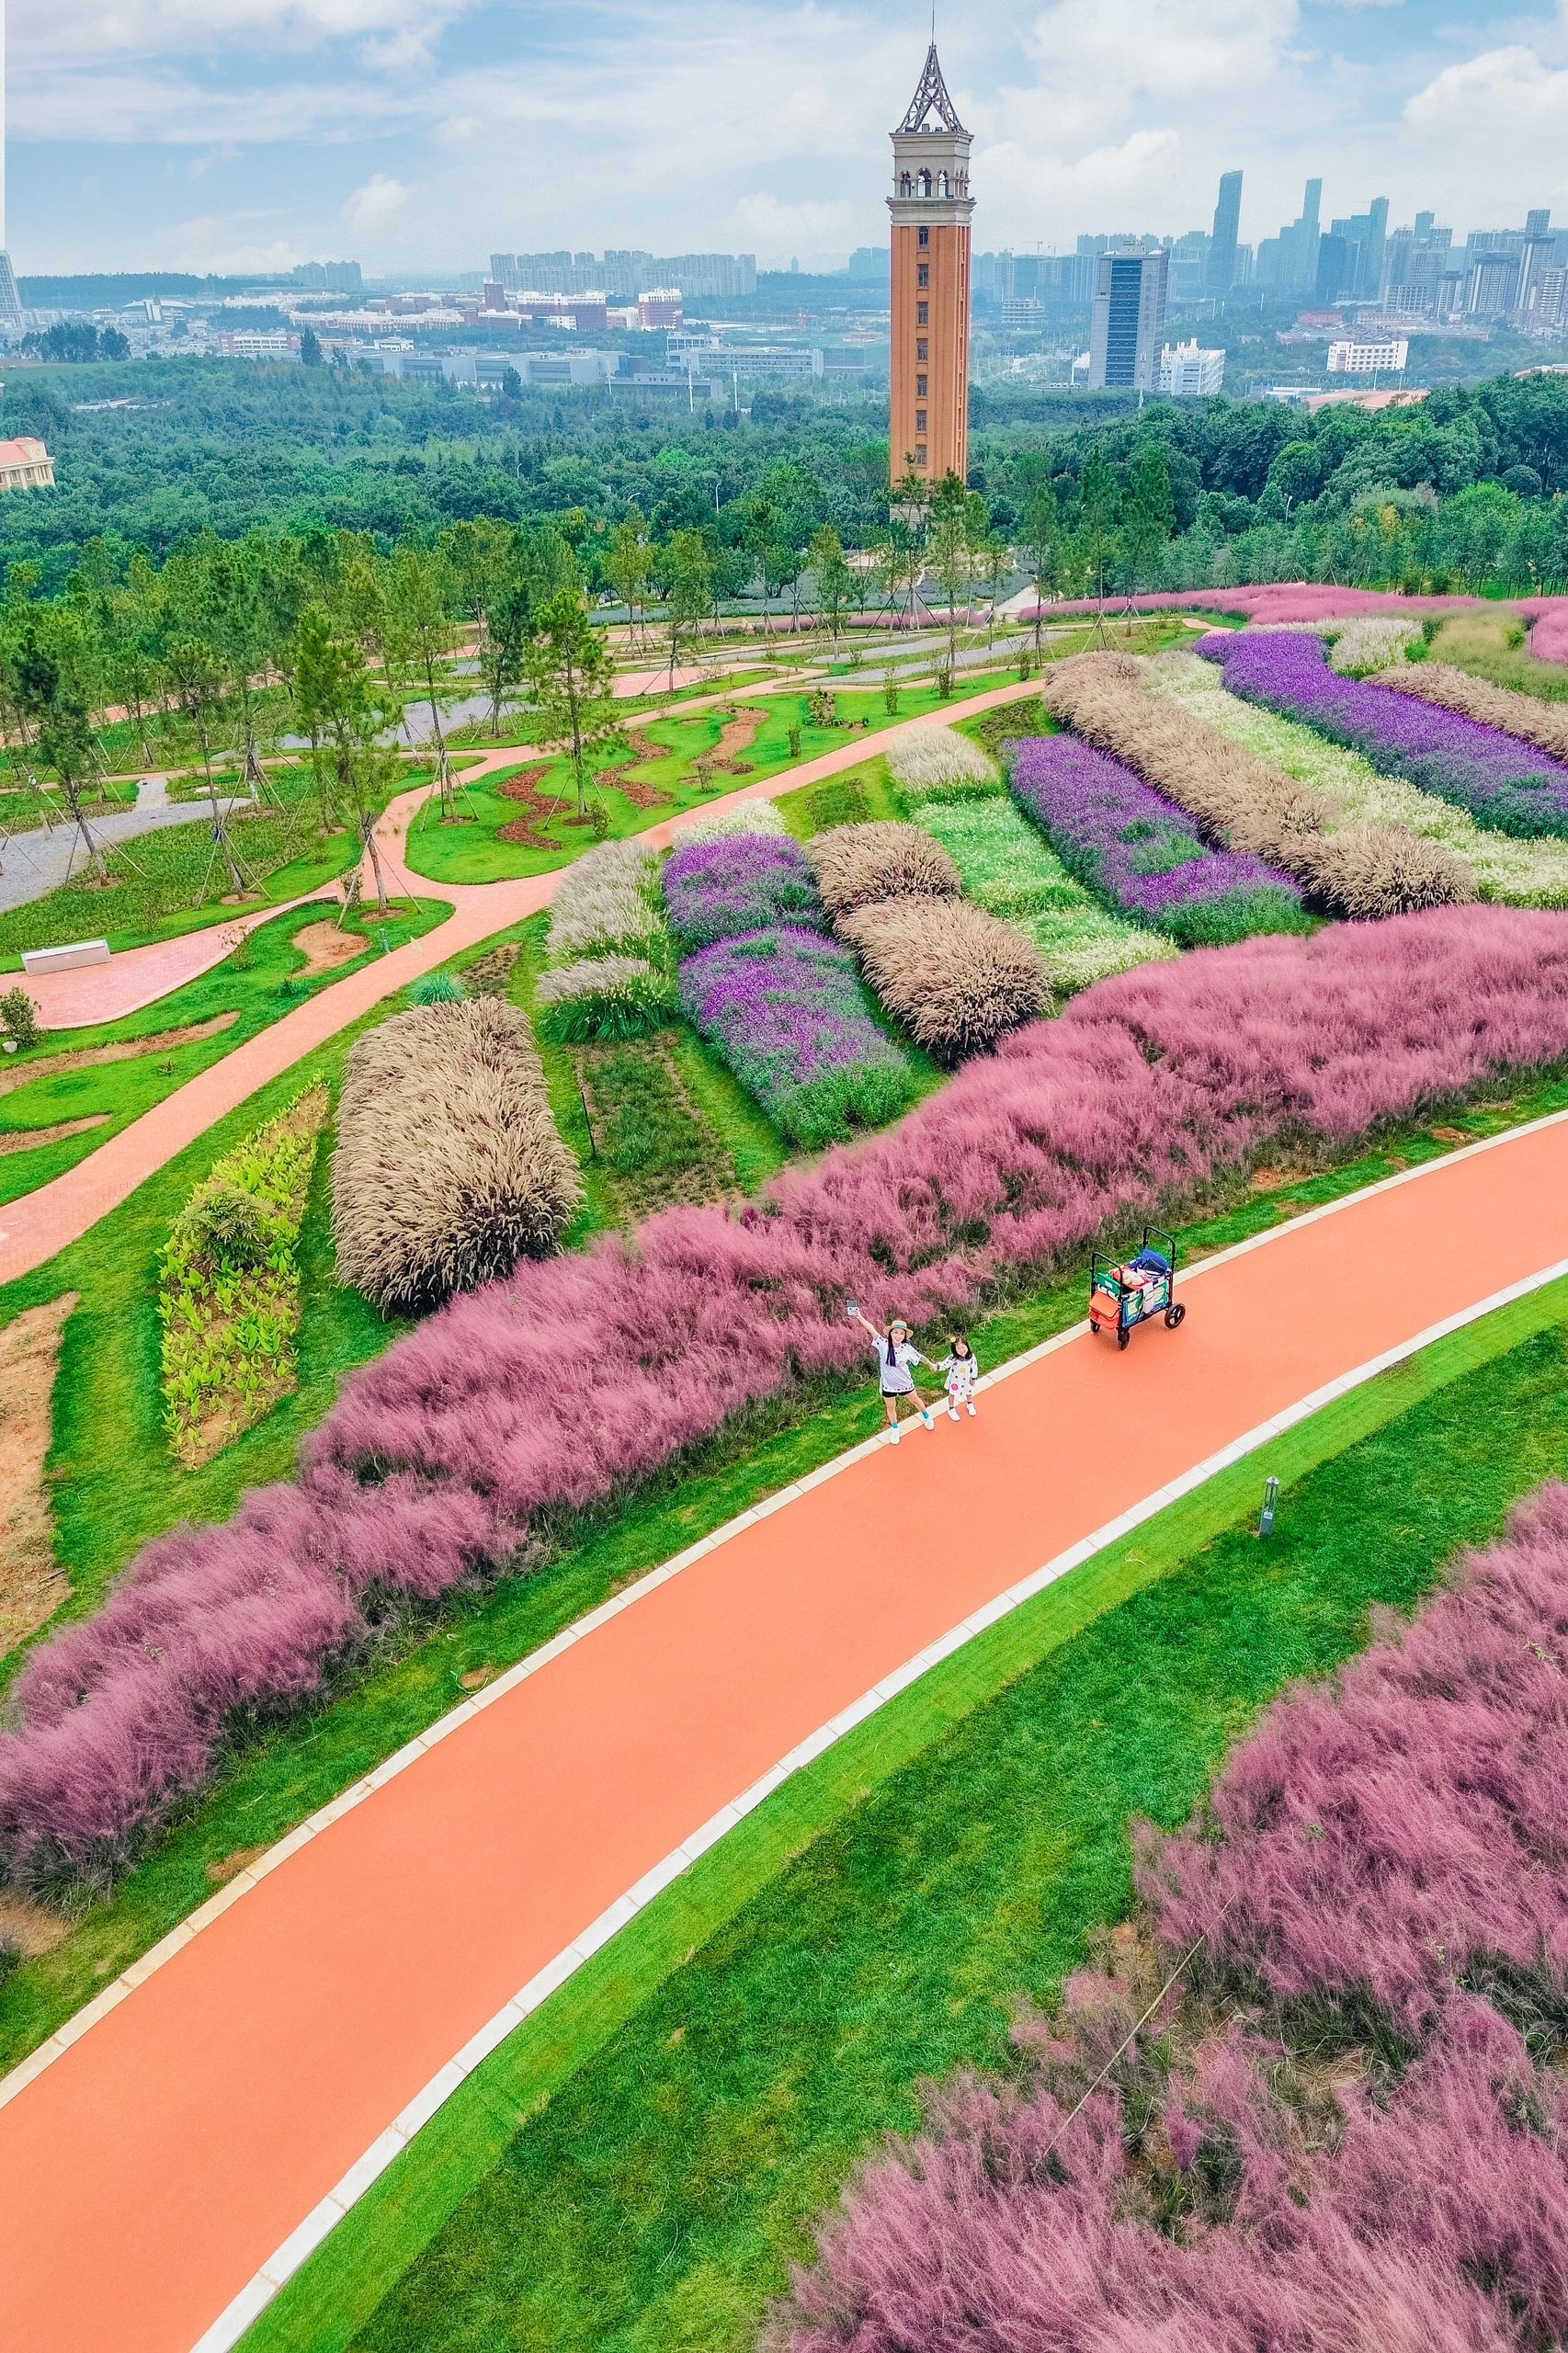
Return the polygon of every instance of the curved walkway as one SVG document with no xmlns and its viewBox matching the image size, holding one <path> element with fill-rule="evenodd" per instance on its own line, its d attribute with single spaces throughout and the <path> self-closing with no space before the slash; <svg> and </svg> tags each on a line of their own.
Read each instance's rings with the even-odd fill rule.
<svg viewBox="0 0 1568 2353">
<path fill-rule="evenodd" d="M 13 833 L 0 843 L 0 910 L 14 911 L 47 894 L 81 871 L 86 861 L 76 825 L 67 815 L 50 827 Z M 168 800 L 166 777 L 161 774 L 142 779 L 135 803 L 103 815 L 91 814 L 86 822 L 97 846 L 115 847 L 158 830 L 210 819 L 210 804 L 205 801 L 179 803 Z M 227 816 L 249 806 L 243 799 L 220 796 L 219 808 Z"/>
<path fill-rule="evenodd" d="M 480 885 L 442 884 L 406 872 L 402 859 L 408 826 L 429 793 L 424 784 L 392 801 L 377 827 L 378 844 L 396 889 L 452 904 L 453 915 L 436 929 L 337 981 L 217 1062 L 58 1178 L 0 1211 L 0 1285 L 40 1266 L 130 1195 L 141 1183 L 258 1089 L 426 972 L 548 905 L 566 868 L 541 876 Z M 641 838 L 665 847 L 683 824 L 722 808 L 819 780 L 865 761 L 885 735 L 909 725 L 945 725 L 1039 691 L 1037 683 L 1023 682 L 965 699 L 915 721 L 898 721 L 809 762 L 741 788 L 649 829 Z M 485 754 L 471 774 L 516 761 L 517 751 Z"/>
<path fill-rule="evenodd" d="M 1079 1327 L 985 1383 L 979 1419 L 864 1446 L 621 1595 L 463 1708 L 286 1841 L 0 2086 L 0 2337 L 8 2353 L 214 2353 L 229 2345 L 458 2084 L 542 1999 L 767 1791 L 947 1654 L 1127 1529 L 1392 1361 L 1568 1269 L 1568 1114 L 1404 1175 L 1209 1261 L 1184 1280 L 1190 1314 L 1179 1333 L 1151 1324 L 1123 1355 Z"/>
</svg>

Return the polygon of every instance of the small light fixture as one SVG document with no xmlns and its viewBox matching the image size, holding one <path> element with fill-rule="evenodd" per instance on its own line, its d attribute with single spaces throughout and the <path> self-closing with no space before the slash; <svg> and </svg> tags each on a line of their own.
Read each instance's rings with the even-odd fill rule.
<svg viewBox="0 0 1568 2353">
<path fill-rule="evenodd" d="M 1276 1520 L 1276 1506 L 1279 1484 L 1278 1478 L 1271 1476 L 1267 1479 L 1264 1502 L 1256 1532 L 1259 1538 L 1266 1538 L 1272 1534 Z"/>
</svg>

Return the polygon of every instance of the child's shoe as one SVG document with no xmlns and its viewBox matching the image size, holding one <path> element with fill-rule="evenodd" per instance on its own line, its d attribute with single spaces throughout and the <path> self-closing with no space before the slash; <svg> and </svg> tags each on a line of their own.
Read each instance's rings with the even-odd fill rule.
<svg viewBox="0 0 1568 2353">
<path fill-rule="evenodd" d="M 972 1402 L 969 1402 L 967 1408 L 969 1414 L 971 1417 L 975 1416 L 977 1410 L 976 1406 Z"/>
<path fill-rule="evenodd" d="M 932 1415 L 928 1409 L 923 1409 L 921 1417 L 925 1427 L 928 1431 L 934 1429 L 934 1423 Z"/>
<path fill-rule="evenodd" d="M 890 1437 L 892 1444 L 898 1445 L 901 1441 L 901 1427 L 895 1423 L 890 1426 Z"/>
</svg>

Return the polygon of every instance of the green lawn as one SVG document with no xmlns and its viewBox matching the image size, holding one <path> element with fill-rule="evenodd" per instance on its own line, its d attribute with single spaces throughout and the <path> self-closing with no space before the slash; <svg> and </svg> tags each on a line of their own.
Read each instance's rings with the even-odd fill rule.
<svg viewBox="0 0 1568 2353">
<path fill-rule="evenodd" d="M 241 1744 L 223 1779 L 53 1952 L 17 1969 L 0 1989 L 0 2067 L 11 2064 L 212 1892 L 210 1870 L 238 1850 L 273 1842 L 456 1703 L 466 1673 L 515 1663 L 632 1578 L 873 1432 L 877 1400 L 858 1385 L 780 1399 L 736 1423 L 636 1493 L 584 1516 L 544 1571 L 453 1603 L 439 1628 L 409 1627 L 375 1668 L 319 1711 L 295 1716 Z M 400 1330 L 333 1280 L 324 1153 L 301 1243 L 303 1288 L 299 1392 L 198 1472 L 179 1472 L 161 1438 L 157 1394 L 156 1257 L 175 1211 L 219 1154 L 319 1074 L 335 1083 L 352 1040 L 398 1004 L 396 999 L 254 1096 L 48 1266 L 0 1290 L 0 1320 L 74 1288 L 84 1302 L 66 1325 L 51 1468 L 57 1480 L 57 1552 L 72 1581 L 63 1616 L 85 1614 L 142 1542 L 185 1518 L 220 1518 L 235 1507 L 244 1488 L 290 1474 L 297 1444 L 324 1417 L 344 1373 L 381 1351 Z M 1408 1165 L 1440 1156 L 1453 1145 L 1417 1127 L 1347 1165 L 1273 1194 L 1245 1195 L 1231 1211 L 1190 1224 L 1183 1245 L 1189 1252 L 1220 1248 Z M 983 1362 L 1000 1363 L 1081 1317 L 1084 1279 L 1075 1273 L 988 1316 L 973 1335 Z M 683 1071 L 734 1151 L 752 1154 L 745 1182 L 770 1174 L 778 1142 L 754 1114 L 745 1129 L 723 1098 L 728 1080 L 682 1040 Z M 1552 1078 L 1513 1100 L 1453 1117 L 1452 1126 L 1476 1137 L 1568 1106 L 1568 1078 Z M 591 1188 L 576 1239 L 604 1222 L 612 1210 Z M 569 1141 L 581 1147 L 582 1114 L 556 1097 Z M 557 1065 L 551 1087 L 570 1086 Z"/>
<path fill-rule="evenodd" d="M 334 920 L 335 910 L 325 904 L 294 910 L 258 927 L 246 942 L 207 973 L 136 1014 L 113 1023 L 45 1033 L 37 1047 L 0 1063 L 0 1080 L 11 1089 L 0 1095 L 0 1138 L 90 1117 L 102 1117 L 107 1124 L 53 1142 L 0 1153 L 0 1204 L 50 1181 L 108 1141 L 112 1135 L 248 1039 L 357 966 L 359 957 L 330 972 L 303 977 L 307 957 L 291 943 L 305 927 Z M 51 1063 L 59 1055 L 164 1036 L 233 1013 L 237 1017 L 227 1028 L 205 1039 L 97 1066 L 56 1071 L 16 1085 L 29 1064 Z M 343 927 L 362 943 L 361 955 L 389 952 L 446 920 L 451 909 L 442 902 L 403 902 L 385 923 L 358 912 Z"/>
<path fill-rule="evenodd" d="M 1528 651 L 1528 638 L 1521 617 L 1515 611 L 1463 608 L 1442 620 L 1429 648 L 1431 659 L 1470 671 L 1494 683 L 1551 701 L 1568 700 L 1568 665 L 1537 659 Z"/>
<path fill-rule="evenodd" d="M 1568 1467 L 1568 1284 L 1430 1349 L 1266 1450 L 1284 1483 L 1278 1531 L 1265 1546 L 1252 1533 L 1263 1459 L 1227 1473 L 958 1654 L 766 1803 L 583 1971 L 464 2086 L 244 2341 L 253 2353 L 743 2353 L 845 2177 L 883 2133 L 917 2124 L 919 2081 L 968 2067 L 1007 2068 L 1009 2020 L 1020 2001 L 1045 2005 L 1131 1899 L 1129 1822 L 1180 1823 L 1258 1709 L 1294 1677 L 1328 1671 L 1364 1643 L 1370 1607 L 1411 1607 L 1458 1548 L 1490 1539 L 1517 1496 Z"/>
<path fill-rule="evenodd" d="M 598 790 L 613 837 L 637 833 L 681 811 L 849 744 L 862 724 L 871 733 L 892 728 L 942 703 L 933 684 L 901 687 L 897 714 L 888 714 L 881 689 L 854 692 L 833 688 L 841 722 L 830 728 L 811 722 L 809 693 L 767 696 L 755 706 L 767 714 L 756 735 L 734 756 L 744 764 L 744 774 L 715 769 L 705 790 L 696 764 L 716 753 L 726 722 L 722 709 L 653 722 L 628 738 L 636 761 L 630 776 L 639 787 L 668 796 L 651 807 L 636 805 L 606 772 Z M 548 847 L 542 849 L 499 840 L 501 828 L 530 813 L 494 788 L 498 779 L 490 777 L 463 793 L 461 822 L 447 824 L 434 812 L 409 834 L 408 864 L 415 873 L 443 881 L 479 882 L 549 871 L 577 855 L 594 837 L 575 817 L 574 790 L 569 762 L 559 758 L 528 765 L 543 768 L 536 788 L 541 798 L 560 804 L 549 817 L 529 819 Z M 998 671 L 966 680 L 954 703 L 1013 681 L 1016 671 Z M 792 724 L 801 728 L 801 752 L 792 752 L 788 734 Z M 626 754 L 611 754 L 599 765 L 606 770 Z M 743 695 L 734 708 L 746 709 Z"/>
<path fill-rule="evenodd" d="M 324 835 L 312 808 L 302 770 L 290 770 L 291 804 L 283 813 L 268 807 L 231 819 L 233 837 L 244 869 L 256 879 L 241 907 L 222 904 L 230 882 L 221 859 L 214 860 L 210 824 L 205 817 L 150 833 L 106 853 L 113 881 L 106 888 L 81 875 L 27 905 L 0 914 L 0 972 L 20 969 L 21 950 L 103 937 L 115 951 L 233 920 L 246 907 L 282 904 L 317 890 L 358 861 L 360 845 L 348 829 Z M 427 779 L 430 770 L 412 766 L 397 786 L 400 791 Z"/>
</svg>

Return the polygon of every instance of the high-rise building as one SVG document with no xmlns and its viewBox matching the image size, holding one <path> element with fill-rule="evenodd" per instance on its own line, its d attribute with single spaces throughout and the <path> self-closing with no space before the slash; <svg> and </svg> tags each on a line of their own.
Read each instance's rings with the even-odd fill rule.
<svg viewBox="0 0 1568 2353">
<path fill-rule="evenodd" d="M 947 89 L 933 40 L 914 97 L 901 125 L 892 134 L 894 187 L 889 201 L 892 222 L 892 338 L 890 377 L 890 471 L 895 483 L 909 472 L 933 483 L 951 473 L 967 480 L 968 369 L 971 310 L 971 225 L 973 210 L 968 174 L 971 135 L 961 124 Z"/>
<path fill-rule="evenodd" d="M 1207 291 L 1211 295 L 1221 299 L 1236 281 L 1236 264 L 1240 212 L 1244 176 L 1239 169 L 1221 175 L 1207 263 Z"/>
<path fill-rule="evenodd" d="M 1099 257 L 1091 323 L 1089 385 L 1093 388 L 1124 387 L 1156 391 L 1166 309 L 1169 255 L 1163 247 L 1112 249 Z"/>
</svg>

